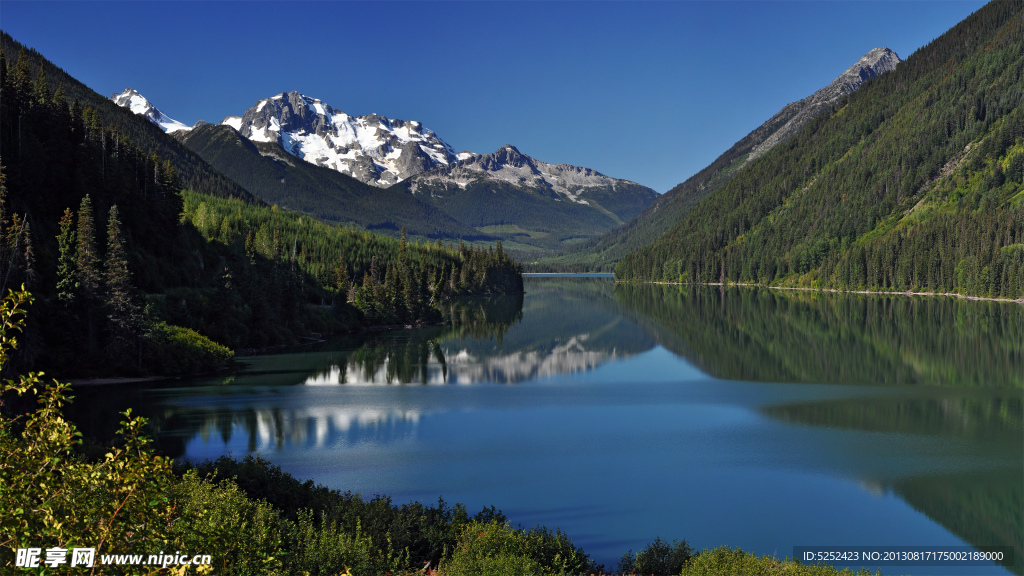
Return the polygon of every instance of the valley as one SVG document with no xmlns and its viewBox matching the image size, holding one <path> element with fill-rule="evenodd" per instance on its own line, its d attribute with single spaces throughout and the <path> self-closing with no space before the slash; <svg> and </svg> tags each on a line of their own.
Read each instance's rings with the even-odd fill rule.
<svg viewBox="0 0 1024 576">
<path fill-rule="evenodd" d="M 875 11 L 840 3 L 751 3 L 739 11 L 714 3 L 250 3 L 133 3 L 5 4 L 0 43 L 0 465 L 0 567 L 77 575 L 85 569 L 59 563 L 60 552 L 94 548 L 95 571 L 152 572 L 154 566 L 116 561 L 164 549 L 207 559 L 173 573 L 444 576 L 609 574 L 822 576 L 883 574 L 1024 576 L 1024 36 L 1024 1 L 980 5 L 896 3 Z M 983 556 L 966 564 L 834 559 L 816 565 L 799 551 L 838 542 L 862 549 L 924 549 Z"/>
</svg>

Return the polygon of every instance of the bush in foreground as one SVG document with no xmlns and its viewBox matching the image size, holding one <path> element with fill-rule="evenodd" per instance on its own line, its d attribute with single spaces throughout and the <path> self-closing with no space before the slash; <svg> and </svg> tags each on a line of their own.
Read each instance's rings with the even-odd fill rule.
<svg viewBox="0 0 1024 576">
<path fill-rule="evenodd" d="M 527 576 L 583 574 L 593 570 L 589 556 L 581 549 L 574 546 L 571 540 L 561 531 L 551 532 L 545 528 L 537 528 L 526 530 L 512 528 L 508 523 L 493 520 L 485 523 L 473 522 L 464 526 L 459 543 L 450 559 L 441 565 L 440 572 L 445 576 L 498 576 L 513 574 Z"/>
</svg>

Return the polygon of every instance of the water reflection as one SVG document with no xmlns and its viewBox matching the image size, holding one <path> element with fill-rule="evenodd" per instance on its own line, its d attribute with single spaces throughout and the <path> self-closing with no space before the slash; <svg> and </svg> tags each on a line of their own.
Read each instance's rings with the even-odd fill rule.
<svg viewBox="0 0 1024 576">
<path fill-rule="evenodd" d="M 715 287 L 618 284 L 614 294 L 631 316 L 657 335 L 658 342 L 715 377 L 753 381 L 863 384 L 913 384 L 955 386 L 1024 388 L 1024 306 L 1012 303 L 961 300 L 952 298 L 836 294 L 737 287 L 723 289 Z"/>
<path fill-rule="evenodd" d="M 959 388 L 913 389 L 882 397 L 835 400 L 764 407 L 761 412 L 780 421 L 811 426 L 889 434 L 944 437 L 957 444 L 970 443 L 962 458 L 971 458 L 978 469 L 963 471 L 947 466 L 932 473 L 904 476 L 879 469 L 861 471 L 865 476 L 861 483 L 881 493 L 891 492 L 974 546 L 1008 546 L 1014 549 L 1014 559 L 1003 564 L 1020 575 L 1024 570 L 1024 469 L 1005 466 L 1024 455 L 1024 398 L 1018 390 L 985 391 Z"/>
<path fill-rule="evenodd" d="M 928 527 L 974 545 L 1014 546 L 1013 573 L 1024 570 L 1024 306 L 989 302 L 713 288 L 617 285 L 606 279 L 528 278 L 526 297 L 452 302 L 445 309 L 446 325 L 363 335 L 284 353 L 243 359 L 244 368 L 230 376 L 155 387 L 79 390 L 75 419 L 89 435 L 112 434 L 120 411 L 130 406 L 147 417 L 159 448 L 170 455 L 199 458 L 258 451 L 289 464 L 298 475 L 350 489 L 456 500 L 491 489 L 478 504 L 506 506 L 510 499 L 533 514 L 549 513 L 544 500 L 595 510 L 580 526 L 604 541 L 622 542 L 660 521 L 672 531 L 691 521 L 694 532 L 661 532 L 662 536 L 696 538 L 718 529 L 723 539 L 705 544 L 741 544 L 759 531 L 776 534 L 781 521 L 858 544 L 870 542 L 873 518 L 857 518 L 865 506 L 877 508 L 879 525 Z M 836 510 L 865 495 L 836 523 L 803 505 L 809 494 Z M 573 480 L 580 470 L 599 470 L 613 480 L 592 484 Z M 715 378 L 683 378 L 678 370 L 689 362 Z M 769 529 L 739 518 L 771 518 Z M 705 514 L 694 502 L 714 502 Z M 548 523 L 570 528 L 562 517 Z"/>
<path fill-rule="evenodd" d="M 324 357 L 316 367 L 309 370 L 302 383 L 306 385 L 352 385 L 516 383 L 563 374 L 586 372 L 613 361 L 652 349 L 656 343 L 643 329 L 623 317 L 614 296 L 613 283 L 606 279 L 546 278 L 530 282 L 530 297 L 525 305 L 522 296 L 491 299 L 462 300 L 448 303 L 443 310 L 447 326 L 377 334 L 357 344 L 347 342 L 333 348 L 329 359 Z M 248 369 L 247 374 L 275 372 L 267 367 Z"/>
<path fill-rule="evenodd" d="M 386 408 L 348 407 L 336 405 L 284 409 L 275 407 L 257 408 L 236 407 L 217 410 L 185 410 L 184 414 L 191 424 L 187 429 L 177 431 L 182 440 L 208 444 L 216 440 L 227 447 L 233 447 L 235 438 L 245 438 L 245 451 L 252 452 L 303 449 L 321 449 L 344 445 L 357 445 L 361 443 L 385 444 L 413 438 L 421 414 L 416 410 L 394 410 Z"/>
</svg>

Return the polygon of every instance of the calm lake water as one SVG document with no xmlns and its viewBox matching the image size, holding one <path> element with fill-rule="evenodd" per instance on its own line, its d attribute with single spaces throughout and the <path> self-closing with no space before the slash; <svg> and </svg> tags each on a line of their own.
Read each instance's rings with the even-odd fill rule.
<svg viewBox="0 0 1024 576">
<path fill-rule="evenodd" d="M 97 388 L 78 390 L 74 417 L 86 431 L 102 435 L 115 429 L 113 412 L 132 406 L 150 418 L 159 447 L 177 457 L 200 459 L 258 453 L 297 477 L 368 495 L 388 494 L 396 501 L 464 502 L 472 512 L 494 504 L 517 523 L 561 528 L 609 569 L 627 549 L 637 550 L 656 537 L 687 540 L 697 549 L 728 544 L 759 553 L 792 556 L 794 546 L 831 545 L 1012 545 L 1016 557 L 1010 566 L 989 568 L 887 567 L 884 574 L 1024 574 L 1024 305 L 937 298 L 858 296 L 732 288 L 615 285 L 610 278 L 530 277 L 523 297 L 455 303 L 447 310 L 452 325 L 381 333 L 301 348 L 285 353 L 239 359 L 242 368 L 230 376 L 147 387 Z"/>
</svg>

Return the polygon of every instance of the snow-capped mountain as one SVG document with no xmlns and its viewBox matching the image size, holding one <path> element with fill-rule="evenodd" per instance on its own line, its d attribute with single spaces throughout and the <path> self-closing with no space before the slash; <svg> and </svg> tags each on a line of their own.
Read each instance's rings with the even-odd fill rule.
<svg viewBox="0 0 1024 576">
<path fill-rule="evenodd" d="M 230 126 L 254 142 L 277 142 L 288 152 L 313 164 L 328 167 L 375 186 L 386 187 L 420 173 L 455 162 L 457 158 L 452 148 L 418 121 L 405 121 L 372 114 L 365 116 L 352 116 L 337 110 L 317 99 L 292 91 L 259 101 L 241 116 L 229 116 L 220 123 Z"/>
<path fill-rule="evenodd" d="M 219 125 L 191 129 L 166 117 L 134 90 L 127 90 L 113 101 L 149 118 L 169 131 L 178 131 L 177 138 L 264 200 L 287 206 L 295 205 L 329 179 L 315 178 L 298 167 L 306 163 L 337 172 L 379 189 L 403 183 L 393 191 L 417 205 L 422 219 L 433 210 L 432 226 L 445 219 L 444 230 L 461 229 L 457 236 L 467 238 L 480 234 L 514 240 L 520 245 L 545 250 L 561 249 L 563 241 L 591 237 L 631 219 L 658 198 L 654 190 L 632 182 L 609 177 L 591 169 L 565 164 L 551 164 L 529 157 L 508 144 L 491 154 L 455 153 L 451 146 L 419 122 L 390 119 L 381 115 L 351 116 L 316 99 L 293 91 L 261 100 L 242 115 L 225 117 Z M 348 220 L 378 223 L 380 213 L 370 205 L 386 201 L 379 197 L 372 200 L 356 193 L 358 207 L 321 194 L 315 204 L 329 203 L 339 215 L 345 211 Z M 266 156 L 297 170 L 289 179 L 284 174 L 266 179 L 267 170 L 248 172 Z M 226 130 L 256 147 L 244 158 L 234 157 L 242 150 L 222 131 Z M 284 159 L 288 155 L 306 161 L 295 164 Z M 339 188 L 350 188 L 336 181 L 331 189 Z M 397 197 L 392 197 L 389 208 L 396 207 Z"/>
<path fill-rule="evenodd" d="M 434 196 L 445 195 L 438 190 L 464 189 L 473 182 L 486 180 L 501 181 L 515 186 L 549 190 L 566 199 L 581 204 L 590 204 L 583 194 L 588 188 L 608 188 L 615 190 L 617 186 L 635 183 L 606 176 L 592 169 L 565 164 L 550 164 L 523 154 L 513 145 L 505 145 L 492 154 L 480 155 L 467 152 L 460 153 L 458 162 L 439 167 L 415 177 L 410 181 L 409 188 L 412 193 L 424 192 Z M 651 201 L 657 195 L 652 190 Z"/>
<path fill-rule="evenodd" d="M 129 108 L 132 112 L 144 116 L 152 122 L 160 127 L 167 133 L 171 133 L 182 130 L 191 130 L 191 127 L 169 117 L 150 103 L 148 100 L 135 90 L 129 87 L 125 89 L 122 93 L 112 95 L 111 98 L 118 106 Z"/>
</svg>

